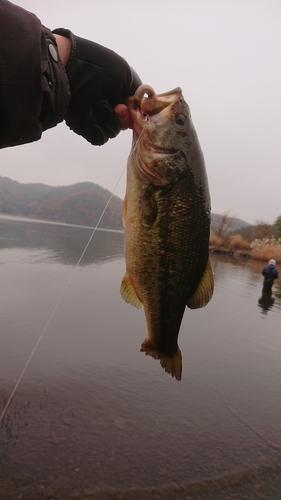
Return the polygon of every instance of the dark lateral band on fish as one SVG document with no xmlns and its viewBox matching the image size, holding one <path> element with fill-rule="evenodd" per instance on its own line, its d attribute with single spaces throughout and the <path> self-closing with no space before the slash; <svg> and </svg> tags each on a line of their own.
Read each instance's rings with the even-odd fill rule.
<svg viewBox="0 0 281 500">
<path fill-rule="evenodd" d="M 185 308 L 196 309 L 203 307 L 211 300 L 214 285 L 212 271 L 209 258 L 210 202 L 204 159 L 191 118 L 189 108 L 183 97 L 179 87 L 171 91 L 156 95 L 154 90 L 149 86 L 143 84 L 130 99 L 128 107 L 133 123 L 133 143 L 127 166 L 127 187 L 123 211 L 123 218 L 125 230 L 125 249 L 126 271 L 120 289 L 121 296 L 128 303 L 138 308 L 144 307 L 148 332 L 141 346 L 141 351 L 159 361 L 162 367 L 179 381 L 182 371 L 182 358 L 178 343 L 178 336 Z"/>
</svg>

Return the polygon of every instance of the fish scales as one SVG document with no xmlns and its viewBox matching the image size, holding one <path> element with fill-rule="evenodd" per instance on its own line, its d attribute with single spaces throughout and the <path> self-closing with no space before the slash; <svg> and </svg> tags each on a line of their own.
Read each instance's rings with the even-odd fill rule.
<svg viewBox="0 0 281 500">
<path fill-rule="evenodd" d="M 190 182 L 185 178 L 174 187 L 173 192 L 169 187 L 158 191 L 156 195 L 158 210 L 157 218 L 154 225 L 145 231 L 140 227 L 135 229 L 138 234 L 137 245 L 145 249 L 140 256 L 133 248 L 126 248 L 126 254 L 134 251 L 135 259 L 135 265 L 132 274 L 138 283 L 137 287 L 144 303 L 147 303 L 148 311 L 147 320 L 155 333 L 155 340 L 158 350 L 169 353 L 173 352 L 177 344 L 177 334 L 188 297 L 194 293 L 198 277 L 200 281 L 204 272 L 208 258 L 208 254 L 205 249 L 205 242 L 202 238 L 202 220 L 206 214 L 193 214 L 194 203 L 188 208 L 188 189 Z M 187 258 L 187 252 L 191 256 L 191 260 Z M 159 242 L 155 247 L 155 240 Z M 158 298 L 156 307 L 155 298 Z M 192 233 L 193 239 L 189 238 Z"/>
<path fill-rule="evenodd" d="M 199 162 L 200 167 L 203 160 L 199 144 L 194 149 L 190 136 L 179 127 L 181 150 L 176 147 L 169 129 L 164 134 L 166 138 L 164 149 L 161 131 L 167 121 L 170 127 L 174 111 L 183 108 L 186 116 L 186 103 L 181 104 L 182 99 L 177 88 L 177 94 L 174 105 L 171 93 L 167 93 L 169 103 L 161 106 L 161 99 L 167 95 L 161 94 L 158 100 L 156 95 L 157 112 L 153 113 L 153 103 L 149 102 L 150 110 L 156 125 L 149 130 L 150 123 L 145 125 L 144 119 L 139 113 L 136 118 L 136 129 L 143 122 L 143 135 L 135 134 L 132 151 L 128 161 L 127 178 L 127 190 L 124 207 L 126 274 L 123 279 L 121 287 L 121 296 L 128 302 L 138 307 L 144 306 L 148 331 L 147 339 L 143 342 L 141 350 L 159 360 L 166 371 L 180 380 L 181 376 L 181 355 L 177 342 L 180 326 L 186 305 L 192 308 L 202 307 L 210 300 L 213 289 L 212 273 L 208 260 L 208 249 L 210 218 L 209 196 L 205 178 L 204 163 L 202 174 L 189 166 L 193 162 Z M 157 119 L 162 112 L 165 118 L 159 129 Z M 148 165 L 146 173 L 141 172 L 144 164 L 146 169 Z"/>
</svg>

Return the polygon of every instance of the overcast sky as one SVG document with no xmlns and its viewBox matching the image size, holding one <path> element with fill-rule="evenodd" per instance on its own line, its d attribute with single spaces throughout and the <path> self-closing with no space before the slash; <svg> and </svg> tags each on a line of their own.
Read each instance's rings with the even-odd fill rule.
<svg viewBox="0 0 281 500">
<path fill-rule="evenodd" d="M 205 158 L 212 203 L 212 212 L 219 213 L 228 212 L 251 223 L 261 220 L 272 223 L 281 212 L 281 0 L 74 0 L 14 0 L 15 3 L 35 13 L 44 25 L 52 29 L 59 27 L 69 28 L 77 35 L 91 39 L 114 50 L 121 55 L 134 67 L 144 82 L 152 86 L 158 94 L 180 86 L 189 105 Z M 44 133 L 40 141 L 27 145 L 0 150 L 0 174 L 23 183 L 40 182 L 52 185 L 68 185 L 83 181 L 92 181 L 112 191 L 123 170 L 131 147 L 131 131 L 125 131 L 102 147 L 95 147 L 71 132 L 64 123 Z M 114 193 L 123 198 L 125 191 L 125 172 Z"/>
</svg>

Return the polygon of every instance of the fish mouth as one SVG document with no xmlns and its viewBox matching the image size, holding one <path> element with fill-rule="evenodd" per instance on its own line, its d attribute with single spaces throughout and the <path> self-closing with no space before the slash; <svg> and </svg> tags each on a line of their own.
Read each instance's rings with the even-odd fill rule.
<svg viewBox="0 0 281 500">
<path fill-rule="evenodd" d="M 128 109 L 134 125 L 133 128 L 136 139 L 141 133 L 144 127 L 149 124 L 150 121 L 156 120 L 156 115 L 168 113 L 167 108 L 171 107 L 171 105 L 182 98 L 182 91 L 180 87 L 178 87 L 170 91 L 160 94 L 156 94 L 155 90 L 150 86 L 146 84 L 142 84 L 137 90 L 133 96 L 128 98 L 127 103 Z"/>
<path fill-rule="evenodd" d="M 170 91 L 158 95 L 154 94 L 152 97 L 149 93 L 147 98 L 143 96 L 141 103 L 141 110 L 145 115 L 152 116 L 160 113 L 172 104 L 179 100 L 182 96 L 182 91 L 180 87 L 178 87 Z"/>
</svg>

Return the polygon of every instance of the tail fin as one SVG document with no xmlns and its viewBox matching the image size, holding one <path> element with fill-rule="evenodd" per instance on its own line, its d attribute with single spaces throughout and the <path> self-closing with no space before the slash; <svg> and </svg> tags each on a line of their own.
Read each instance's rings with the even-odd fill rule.
<svg viewBox="0 0 281 500">
<path fill-rule="evenodd" d="M 146 355 L 150 355 L 155 359 L 159 359 L 162 367 L 168 373 L 173 377 L 174 377 L 179 381 L 181 380 L 182 370 L 182 354 L 178 346 L 176 350 L 173 354 L 169 356 L 165 354 L 160 351 L 155 350 L 152 345 L 147 338 L 141 345 L 141 352 L 145 352 Z"/>
</svg>

